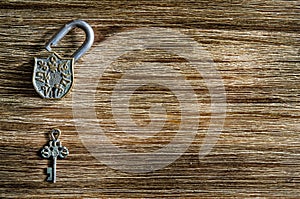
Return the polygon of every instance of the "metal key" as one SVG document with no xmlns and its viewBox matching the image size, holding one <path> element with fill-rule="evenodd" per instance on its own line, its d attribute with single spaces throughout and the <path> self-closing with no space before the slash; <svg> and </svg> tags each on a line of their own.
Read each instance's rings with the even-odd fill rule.
<svg viewBox="0 0 300 199">
<path fill-rule="evenodd" d="M 57 157 L 62 158 L 66 158 L 69 153 L 68 149 L 62 145 L 58 138 L 60 137 L 61 131 L 58 129 L 53 129 L 50 134 L 51 139 L 49 143 L 49 146 L 45 146 L 41 151 L 41 154 L 43 158 L 47 158 L 47 159 L 52 157 L 53 161 L 52 164 L 53 166 L 47 168 L 47 172 L 48 176 L 47 181 L 55 183 L 56 181 L 56 163 Z"/>
</svg>

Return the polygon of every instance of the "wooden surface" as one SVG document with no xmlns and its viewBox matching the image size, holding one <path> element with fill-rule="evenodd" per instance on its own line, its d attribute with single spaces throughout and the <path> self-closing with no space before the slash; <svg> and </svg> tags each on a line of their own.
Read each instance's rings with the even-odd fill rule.
<svg viewBox="0 0 300 199">
<path fill-rule="evenodd" d="M 40 1 L 0 1 L 0 8 L 0 151 L 1 155 L 0 168 L 0 198 L 46 198 L 50 197 L 81 198 L 144 198 L 179 197 L 183 198 L 226 197 L 279 197 L 296 198 L 300 196 L 300 147 L 299 124 L 300 112 L 299 21 L 299 1 L 261 1 L 257 0 L 207 1 L 85 1 Z M 76 129 L 72 109 L 72 94 L 59 101 L 42 100 L 36 93 L 32 85 L 33 57 L 44 55 L 44 44 L 62 25 L 73 19 L 85 19 L 95 30 L 95 47 L 115 34 L 141 27 L 164 27 L 177 29 L 195 40 L 210 53 L 224 81 L 227 99 L 227 115 L 222 133 L 212 151 L 204 159 L 198 160 L 198 153 L 210 119 L 209 107 L 210 103 L 209 95 L 201 76 L 192 77 L 201 108 L 201 117 L 198 134 L 186 152 L 177 160 L 163 169 L 144 174 L 132 174 L 113 169 L 94 158 L 83 144 Z M 166 103 L 168 116 L 175 118 L 166 124 L 171 133 L 160 132 L 156 138 L 139 142 L 131 137 L 118 137 L 110 130 L 114 125 L 109 110 L 110 95 L 115 83 L 122 73 L 114 73 L 113 68 L 108 66 L 97 90 L 97 117 L 102 120 L 102 125 L 114 144 L 135 152 L 154 150 L 168 143 L 178 128 L 172 121 L 177 120 L 180 113 L 176 99 L 169 91 L 158 88 L 154 89 L 158 97 L 142 99 L 132 97 L 132 119 L 142 125 L 147 125 L 149 104 L 159 98 L 162 103 Z M 62 143 L 69 148 L 70 154 L 65 160 L 58 160 L 58 182 L 53 184 L 46 182 L 44 170 L 49 163 L 38 155 L 40 148 L 47 143 L 47 132 L 56 127 L 62 130 Z M 177 56 L 153 49 L 126 55 L 114 64 L 119 68 L 126 67 L 131 64 L 147 62 L 168 64 L 179 67 L 184 75 L 191 77 L 194 72 Z M 82 31 L 76 29 L 66 36 L 56 50 L 63 55 L 68 55 L 82 43 L 84 36 Z M 86 57 L 97 56 L 97 52 L 90 50 L 76 65 L 75 72 L 94 61 Z M 144 88 L 137 92 L 141 98 L 152 88 Z"/>
</svg>

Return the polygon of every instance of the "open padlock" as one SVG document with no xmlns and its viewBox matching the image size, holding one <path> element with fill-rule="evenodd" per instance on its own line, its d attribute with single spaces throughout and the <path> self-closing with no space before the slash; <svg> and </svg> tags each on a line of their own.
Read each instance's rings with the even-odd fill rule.
<svg viewBox="0 0 300 199">
<path fill-rule="evenodd" d="M 80 20 L 75 20 L 68 23 L 63 27 L 46 43 L 45 47 L 51 54 L 48 58 L 44 59 L 40 58 L 35 58 L 34 64 L 34 68 L 32 82 L 33 80 L 33 85 L 38 94 L 43 98 L 50 99 L 59 99 L 64 97 L 71 89 L 73 84 L 74 74 L 74 63 L 92 46 L 94 39 L 94 34 L 93 30 L 89 24 L 84 21 Z M 52 51 L 51 46 L 55 46 L 69 31 L 76 27 L 83 29 L 86 35 L 86 39 L 80 48 L 73 54 L 71 58 L 62 58 L 56 53 Z"/>
</svg>

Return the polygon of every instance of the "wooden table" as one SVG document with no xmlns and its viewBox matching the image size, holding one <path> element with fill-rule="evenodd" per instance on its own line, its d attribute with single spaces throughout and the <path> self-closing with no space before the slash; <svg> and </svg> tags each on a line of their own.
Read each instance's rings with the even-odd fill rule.
<svg viewBox="0 0 300 199">
<path fill-rule="evenodd" d="M 300 194 L 300 141 L 299 130 L 300 106 L 299 101 L 300 87 L 299 46 L 299 1 L 261 1 L 257 0 L 205 1 L 144 1 L 63 1 L 0 1 L 0 137 L 1 141 L 0 188 L 1 198 L 146 198 L 179 197 L 183 198 L 230 197 L 244 198 L 249 197 L 278 197 L 297 198 Z M 191 115 L 190 122 L 200 117 L 196 134 L 191 142 L 182 138 L 182 144 L 188 144 L 186 149 L 179 158 L 162 168 L 145 173 L 139 172 L 135 173 L 125 172 L 117 157 L 114 162 L 118 169 L 96 158 L 99 149 L 91 149 L 84 143 L 97 144 L 97 139 L 86 142 L 82 136 L 89 134 L 78 129 L 78 115 L 74 114 L 74 103 L 84 103 L 84 98 L 74 102 L 74 96 L 81 92 L 77 86 L 85 81 L 99 83 L 96 90 L 84 90 L 87 96 L 94 92 L 95 100 L 93 104 L 96 119 L 86 123 L 86 127 L 97 123 L 110 142 L 121 149 L 133 153 L 149 153 L 163 148 L 172 141 L 180 127 L 183 109 L 179 106 L 182 100 L 178 100 L 170 88 L 160 85 L 142 85 L 130 96 L 129 107 L 131 119 L 139 126 L 147 126 L 150 122 L 150 107 L 155 103 L 159 103 L 166 111 L 156 113 L 153 118 L 164 118 L 163 127 L 151 138 L 137 138 L 124 132 L 118 126 L 112 111 L 112 96 L 116 85 L 128 68 L 151 64 L 161 65 L 163 70 L 150 70 L 155 80 L 164 81 L 164 68 L 175 70 L 183 76 L 192 86 L 196 96 L 198 115 Z M 120 45 L 133 39 L 126 32 L 153 27 L 178 31 L 197 42 L 211 56 L 226 91 L 226 118 L 219 139 L 207 155 L 199 159 L 199 151 L 204 142 L 211 120 L 211 96 L 205 82 L 205 78 L 195 71 L 187 59 L 160 49 L 144 49 L 124 54 L 104 69 L 103 74 L 95 79 L 89 79 L 89 74 L 99 70 L 99 66 L 85 75 L 80 72 L 86 67 L 97 65 L 103 42 L 110 42 L 118 35 L 123 34 Z M 59 28 L 72 19 L 83 19 L 91 25 L 95 32 L 95 41 L 93 47 L 75 64 L 75 86 L 71 93 L 61 100 L 44 100 L 37 95 L 32 85 L 33 57 L 47 57 L 44 45 Z M 57 183 L 46 182 L 45 169 L 50 162 L 39 156 L 39 151 L 48 141 L 48 133 L 53 128 L 58 128 L 62 131 L 61 142 L 71 150 L 69 156 L 65 159 L 57 161 Z M 76 28 L 66 36 L 55 50 L 61 55 L 70 56 L 75 49 L 79 47 L 84 39 L 84 32 Z M 178 89 L 187 89 L 182 84 L 182 80 L 178 80 Z M 113 52 L 120 50 L 116 47 L 109 49 Z M 130 94 L 124 90 L 124 96 Z"/>
</svg>

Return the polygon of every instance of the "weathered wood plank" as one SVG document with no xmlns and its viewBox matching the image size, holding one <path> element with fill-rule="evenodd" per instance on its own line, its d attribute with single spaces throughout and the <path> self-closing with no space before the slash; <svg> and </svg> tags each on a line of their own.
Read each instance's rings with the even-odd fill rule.
<svg viewBox="0 0 300 199">
<path fill-rule="evenodd" d="M 299 3 L 295 1 L 180 1 L 135 1 L 5 1 L 0 3 L 0 147 L 1 158 L 0 171 L 1 184 L 0 188 L 1 198 L 42 198 L 55 197 L 76 198 L 106 198 L 180 197 L 184 198 L 221 197 L 286 197 L 297 198 L 300 194 L 300 175 L 299 104 L 300 82 L 299 53 Z M 179 30 L 196 41 L 209 52 L 224 82 L 227 99 L 227 114 L 222 134 L 211 152 L 199 161 L 198 154 L 210 121 L 210 96 L 203 78 L 181 57 L 156 49 L 137 51 L 124 55 L 113 64 L 107 67 L 102 77 L 92 81 L 99 81 L 95 99 L 97 116 L 103 129 L 114 144 L 132 152 L 148 152 L 161 148 L 171 140 L 178 129 L 181 111 L 178 100 L 170 90 L 158 86 L 141 88 L 131 98 L 130 110 L 134 121 L 141 125 L 147 125 L 149 121 L 149 109 L 152 103 L 158 102 L 166 105 L 167 119 L 164 131 L 158 133 L 155 138 L 143 140 L 128 136 L 117 127 L 111 112 L 111 95 L 124 70 L 133 66 L 150 63 L 165 65 L 175 68 L 191 82 L 198 97 L 200 116 L 198 134 L 186 152 L 177 160 L 163 169 L 145 174 L 133 174 L 115 170 L 96 159 L 84 145 L 77 128 L 72 107 L 72 93 L 60 101 L 49 101 L 40 99 L 32 86 L 33 57 L 46 55 L 43 45 L 64 23 L 77 18 L 83 19 L 90 23 L 95 31 L 95 43 L 91 50 L 75 65 L 75 82 L 88 77 L 79 73 L 80 69 L 92 65 L 99 56 L 96 48 L 115 34 L 143 27 L 164 27 Z M 67 159 L 58 161 L 58 183 L 51 184 L 44 181 L 47 162 L 38 156 L 38 151 L 48 140 L 46 133 L 52 128 L 61 128 L 63 145 L 69 148 L 70 154 Z M 61 55 L 69 55 L 80 45 L 84 38 L 82 31 L 76 29 L 66 36 L 56 49 Z M 160 75 L 164 72 L 153 70 L 153 74 Z M 131 40 L 129 36 L 124 38 L 124 42 Z"/>
</svg>

